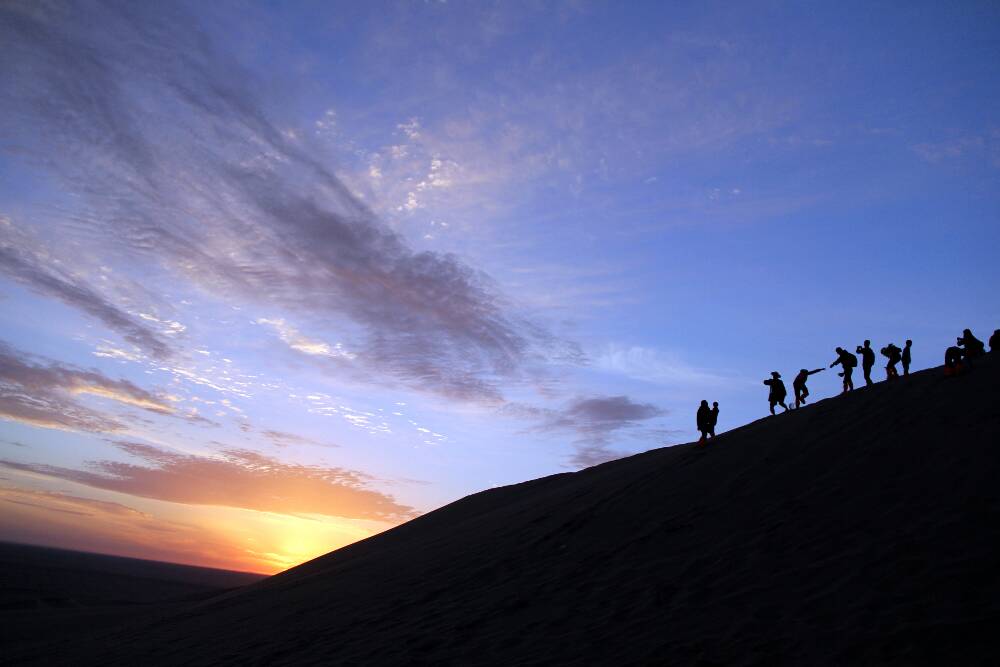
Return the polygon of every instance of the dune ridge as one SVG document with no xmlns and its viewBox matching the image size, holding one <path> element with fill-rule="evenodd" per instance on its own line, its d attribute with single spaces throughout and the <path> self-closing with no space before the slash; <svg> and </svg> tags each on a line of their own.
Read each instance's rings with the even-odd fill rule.
<svg viewBox="0 0 1000 667">
<path fill-rule="evenodd" d="M 399 665 L 618 664 L 773 665 L 788 664 L 988 664 L 994 657 L 993 629 L 1000 626 L 1000 409 L 997 360 L 990 356 L 967 375 L 946 379 L 939 367 L 761 420 L 723 434 L 704 447 L 679 444 L 593 467 L 474 494 L 398 527 L 249 586 L 158 617 L 123 626 L 89 644 L 53 645 L 45 655 L 21 655 L 20 662 L 69 657 L 76 664 L 279 664 Z"/>
</svg>

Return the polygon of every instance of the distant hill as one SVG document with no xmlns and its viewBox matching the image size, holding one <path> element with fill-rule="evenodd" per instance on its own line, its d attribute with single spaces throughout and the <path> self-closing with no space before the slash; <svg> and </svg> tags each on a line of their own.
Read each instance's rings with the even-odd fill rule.
<svg viewBox="0 0 1000 667">
<path fill-rule="evenodd" d="M 427 665 L 610 664 L 744 665 L 996 664 L 1000 621 L 1000 375 L 997 361 L 989 358 L 968 375 L 945 379 L 940 367 L 761 420 L 724 434 L 704 448 L 688 445 L 664 448 L 583 470 L 475 494 L 403 525 L 247 587 L 163 615 L 155 623 L 137 622 L 89 643 L 66 642 L 20 659 L 95 664 Z"/>
</svg>

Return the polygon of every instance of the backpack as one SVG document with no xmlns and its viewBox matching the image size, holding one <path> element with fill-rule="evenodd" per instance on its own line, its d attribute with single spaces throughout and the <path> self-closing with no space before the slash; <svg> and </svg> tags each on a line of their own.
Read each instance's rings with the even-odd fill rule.
<svg viewBox="0 0 1000 667">
<path fill-rule="evenodd" d="M 843 366 L 847 367 L 852 368 L 856 367 L 858 362 L 856 355 L 848 352 L 846 352 L 843 364 Z"/>
</svg>

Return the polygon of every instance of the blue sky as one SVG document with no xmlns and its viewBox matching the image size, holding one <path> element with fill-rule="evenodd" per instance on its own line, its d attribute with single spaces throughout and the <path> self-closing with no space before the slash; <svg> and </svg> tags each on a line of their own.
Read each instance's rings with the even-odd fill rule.
<svg viewBox="0 0 1000 667">
<path fill-rule="evenodd" d="M 0 283 L 1 537 L 260 571 L 278 570 L 473 492 L 694 438 L 693 413 L 702 398 L 721 402 L 723 431 L 766 414 L 765 376 L 828 365 L 835 347 L 913 339 L 916 368 L 939 364 L 944 347 L 966 326 L 985 339 L 1000 322 L 995 255 L 1000 209 L 1000 13 L 992 4 L 710 3 L 229 3 L 148 7 L 124 3 L 11 3 L 0 9 Z M 836 394 L 839 379 L 830 371 L 810 380 L 816 398 Z"/>
</svg>

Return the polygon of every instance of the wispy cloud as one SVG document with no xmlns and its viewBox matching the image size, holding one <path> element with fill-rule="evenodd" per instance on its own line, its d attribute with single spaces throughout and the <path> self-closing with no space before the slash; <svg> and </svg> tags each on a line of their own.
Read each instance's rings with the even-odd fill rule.
<svg viewBox="0 0 1000 667">
<path fill-rule="evenodd" d="M 623 375 L 627 377 L 661 385 L 715 386 L 731 383 L 732 379 L 693 366 L 683 361 L 678 355 L 668 354 L 653 348 L 634 345 L 622 345 L 613 343 L 605 346 L 597 353 L 592 356 L 593 366 L 604 371 Z"/>
<path fill-rule="evenodd" d="M 114 432 L 124 428 L 123 424 L 113 417 L 83 405 L 76 398 L 81 395 L 93 395 L 162 415 L 172 415 L 175 411 L 168 399 L 141 388 L 127 380 L 114 380 L 94 370 L 85 370 L 54 363 L 34 363 L 22 352 L 0 343 L 0 418 L 8 419 L 46 428 L 99 432 Z"/>
<path fill-rule="evenodd" d="M 396 522 L 415 517 L 415 510 L 397 503 L 393 497 L 366 487 L 371 478 L 361 473 L 346 469 L 286 463 L 249 450 L 227 449 L 215 457 L 187 455 L 133 442 L 117 441 L 114 445 L 120 450 L 143 461 L 146 465 L 114 461 L 100 461 L 90 464 L 94 470 L 81 470 L 51 465 L 0 461 L 5 466 L 74 482 L 101 489 L 184 504 L 225 506 L 295 515 L 308 514 Z"/>
<path fill-rule="evenodd" d="M 168 357 L 171 353 L 170 346 L 151 328 L 115 305 L 80 276 L 69 275 L 50 257 L 39 251 L 30 249 L 33 240 L 16 228 L 9 218 L 0 217 L 0 271 L 37 292 L 56 299 L 93 317 L 128 341 L 158 358 Z"/>
<path fill-rule="evenodd" d="M 932 163 L 939 163 L 974 156 L 988 159 L 992 167 L 1000 167 L 1000 128 L 994 128 L 990 131 L 982 134 L 972 134 L 954 137 L 938 141 L 924 142 L 913 145 L 912 150 L 925 161 Z"/>
<path fill-rule="evenodd" d="M 286 323 L 284 319 L 278 318 L 273 319 L 259 318 L 256 323 L 272 326 L 282 340 L 292 349 L 305 354 L 350 360 L 355 359 L 357 355 L 344 349 L 342 343 L 338 342 L 331 345 L 325 342 L 309 338 L 303 335 L 294 327 Z"/>
<path fill-rule="evenodd" d="M 293 433 L 277 430 L 269 429 L 261 432 L 261 434 L 277 447 L 285 447 L 289 445 L 302 444 L 326 447 L 338 447 L 338 445 L 331 444 Z"/>
<path fill-rule="evenodd" d="M 0 487 L 0 530 L 6 538 L 27 543 L 54 545 L 59 547 L 159 559 L 170 562 L 193 562 L 198 565 L 231 568 L 235 567 L 256 570 L 275 570 L 288 565 L 252 555 L 243 543 L 199 526 L 159 518 L 120 503 L 83 497 L 75 494 L 26 488 Z"/>
<path fill-rule="evenodd" d="M 19 133 L 21 153 L 46 157 L 45 162 L 72 191 L 84 194 L 88 209 L 74 218 L 72 227 L 100 240 L 110 252 L 138 253 L 213 294 L 294 310 L 314 319 L 350 323 L 361 338 L 351 349 L 373 374 L 416 388 L 468 400 L 496 400 L 497 378 L 517 373 L 526 356 L 544 354 L 551 337 L 516 316 L 487 276 L 450 255 L 415 251 L 383 224 L 313 155 L 269 121 L 245 73 L 219 53 L 176 6 L 121 3 L 41 4 L 14 1 L 0 9 L 0 37 L 6 46 L 0 73 L 4 93 L 0 124 Z M 84 308 L 82 296 L 71 301 Z"/>
<path fill-rule="evenodd" d="M 500 413 L 509 416 L 534 420 L 537 424 L 530 430 L 541 431 L 561 431 L 576 434 L 575 451 L 569 462 L 574 466 L 583 467 L 594 465 L 623 456 L 624 452 L 612 450 L 613 439 L 623 431 L 636 429 L 650 419 L 666 414 L 664 410 L 652 404 L 636 402 L 626 396 L 598 396 L 577 399 L 558 409 L 550 409 L 514 404 L 507 405 Z M 657 429 L 648 429 L 640 435 L 661 437 L 664 433 Z"/>
</svg>

